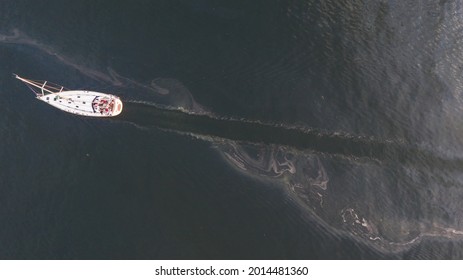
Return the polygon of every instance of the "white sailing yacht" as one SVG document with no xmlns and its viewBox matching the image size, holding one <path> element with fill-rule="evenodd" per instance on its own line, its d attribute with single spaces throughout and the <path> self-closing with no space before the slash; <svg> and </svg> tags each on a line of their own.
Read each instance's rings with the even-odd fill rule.
<svg viewBox="0 0 463 280">
<path fill-rule="evenodd" d="M 74 114 L 93 117 L 111 117 L 119 115 L 122 112 L 123 104 L 119 97 L 109 94 L 91 91 L 81 90 L 70 90 L 66 89 L 62 86 L 45 81 L 33 80 L 26 79 L 14 74 L 14 77 L 24 82 L 35 94 L 37 98 L 61 110 Z"/>
</svg>

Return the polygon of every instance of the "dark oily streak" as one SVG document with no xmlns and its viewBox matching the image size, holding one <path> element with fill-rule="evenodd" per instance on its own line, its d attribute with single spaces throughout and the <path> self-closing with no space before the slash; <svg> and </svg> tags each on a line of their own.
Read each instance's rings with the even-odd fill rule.
<svg viewBox="0 0 463 280">
<path fill-rule="evenodd" d="M 430 169 L 463 170 L 463 160 L 458 158 L 452 159 L 441 157 L 412 145 L 388 141 L 382 142 L 367 137 L 356 137 L 339 134 L 330 134 L 315 130 L 305 130 L 254 122 L 216 118 L 206 115 L 189 114 L 178 110 L 158 108 L 152 105 L 127 102 L 123 113 L 118 119 L 144 126 L 149 126 L 223 138 L 235 141 L 281 145 L 303 150 L 311 150 L 315 152 L 366 159 L 376 160 L 384 162 L 418 166 L 426 165 Z"/>
</svg>

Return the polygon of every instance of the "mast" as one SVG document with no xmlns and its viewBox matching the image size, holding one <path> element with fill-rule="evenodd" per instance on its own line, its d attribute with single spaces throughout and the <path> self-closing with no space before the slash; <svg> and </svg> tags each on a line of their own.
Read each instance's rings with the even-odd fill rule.
<svg viewBox="0 0 463 280">
<path fill-rule="evenodd" d="M 13 73 L 14 77 L 27 84 L 36 88 L 40 89 L 41 94 L 32 88 L 31 88 L 37 95 L 41 95 L 42 96 L 47 94 L 45 93 L 55 94 L 59 95 L 58 94 L 63 91 L 64 87 L 60 86 L 60 88 L 51 85 L 47 85 L 47 81 L 38 81 L 30 80 L 23 78 L 18 75 Z"/>
</svg>

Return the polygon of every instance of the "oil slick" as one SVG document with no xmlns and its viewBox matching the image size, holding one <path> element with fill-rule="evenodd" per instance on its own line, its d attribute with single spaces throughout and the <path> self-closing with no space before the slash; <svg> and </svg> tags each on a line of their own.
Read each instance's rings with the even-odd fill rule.
<svg viewBox="0 0 463 280">
<path fill-rule="evenodd" d="M 100 71 L 76 62 L 14 28 L 9 34 L 0 35 L 0 44 L 27 46 L 53 59 L 64 67 L 68 67 L 93 80 L 130 91 L 128 110 L 134 111 L 133 117 L 119 120 L 131 123 L 144 129 L 159 128 L 194 137 L 211 143 L 221 156 L 224 163 L 236 169 L 236 172 L 260 180 L 270 181 L 284 189 L 307 215 L 321 224 L 330 234 L 348 236 L 377 250 L 385 252 L 397 252 L 407 250 L 413 245 L 427 238 L 454 240 L 463 240 L 463 211 L 460 206 L 460 199 L 463 195 L 463 184 L 460 174 L 463 169 L 461 158 L 442 158 L 416 148 L 409 149 L 397 141 L 359 138 L 335 132 L 325 133 L 307 128 L 303 130 L 281 124 L 267 124 L 249 120 L 239 120 L 215 115 L 198 104 L 189 90 L 178 80 L 167 78 L 155 78 L 147 82 L 142 82 L 121 75 L 109 66 Z M 257 136 L 247 133 L 254 130 L 260 131 Z M 337 145 L 330 147 L 325 144 L 330 141 Z"/>
</svg>

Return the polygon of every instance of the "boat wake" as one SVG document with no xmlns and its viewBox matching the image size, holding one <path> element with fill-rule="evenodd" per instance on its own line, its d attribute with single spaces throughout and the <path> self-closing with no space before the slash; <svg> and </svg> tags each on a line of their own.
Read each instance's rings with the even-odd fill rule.
<svg viewBox="0 0 463 280">
<path fill-rule="evenodd" d="M 153 127 L 186 133 L 217 140 L 221 139 L 235 141 L 241 143 L 248 143 L 283 146 L 298 150 L 349 158 L 359 161 L 369 160 L 379 162 L 383 164 L 401 164 L 415 166 L 425 166 L 433 162 L 433 168 L 449 170 L 463 170 L 463 159 L 443 157 L 414 145 L 388 140 L 380 140 L 372 137 L 354 136 L 346 133 L 332 132 L 291 125 L 268 123 L 244 119 L 221 117 L 211 113 L 207 113 L 204 109 L 191 111 L 182 106 L 166 106 L 148 102 L 131 100 L 126 102 L 125 112 L 118 119 L 142 126 Z"/>
<path fill-rule="evenodd" d="M 338 133 L 332 133 L 299 127 L 220 117 L 206 113 L 197 113 L 140 102 L 127 102 L 126 110 L 119 119 L 145 129 L 154 128 L 197 138 L 212 143 L 214 148 L 222 155 L 223 159 L 238 171 L 248 176 L 282 185 L 293 200 L 322 225 L 329 233 L 342 236 L 347 233 L 358 240 L 383 252 L 402 252 L 426 238 L 453 240 L 463 240 L 463 229 L 459 229 L 461 209 L 451 198 L 463 196 L 463 182 L 455 175 L 463 171 L 463 160 L 441 156 L 415 146 L 399 142 L 377 140 L 373 138 L 359 137 Z M 427 188 L 422 187 L 424 182 L 431 182 Z M 395 178 L 408 178 L 401 182 Z M 443 193 L 453 193 L 449 198 Z"/>
</svg>

